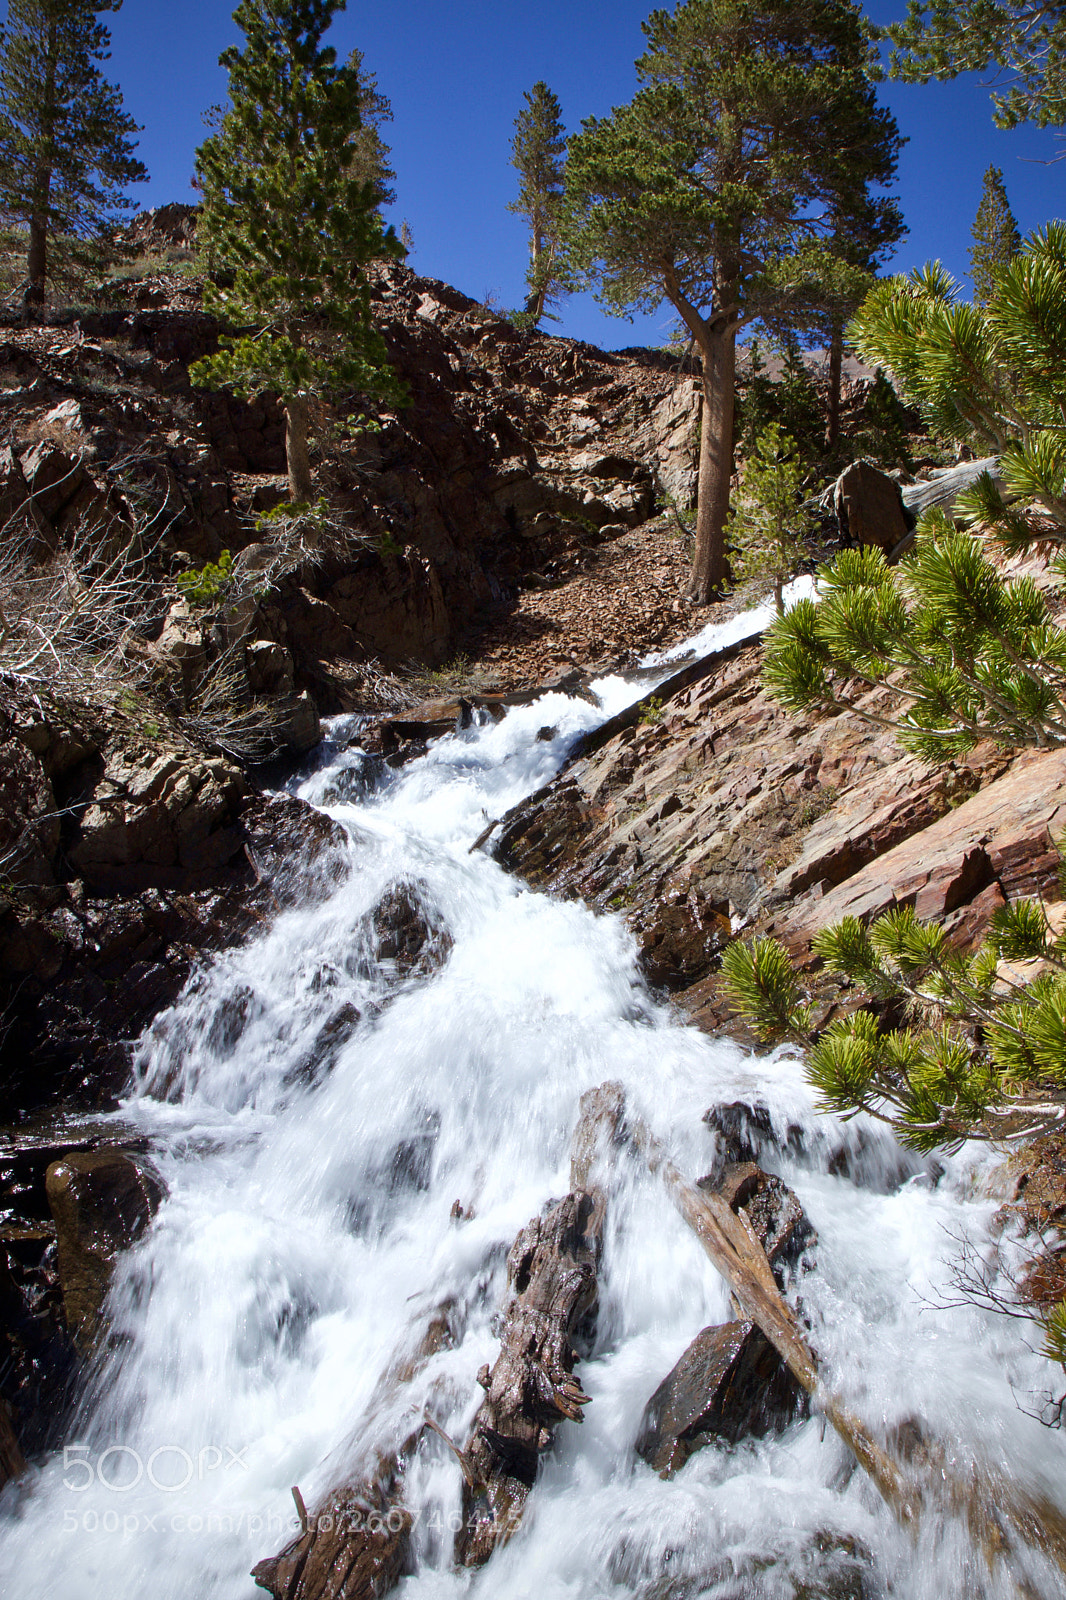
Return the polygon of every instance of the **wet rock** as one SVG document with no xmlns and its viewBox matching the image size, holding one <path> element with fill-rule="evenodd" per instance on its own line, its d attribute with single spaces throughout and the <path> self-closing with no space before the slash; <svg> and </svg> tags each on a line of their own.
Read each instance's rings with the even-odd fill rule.
<svg viewBox="0 0 1066 1600">
<path fill-rule="evenodd" d="M 679 892 L 656 901 L 650 908 L 644 908 L 627 918 L 639 941 L 641 969 L 650 985 L 674 991 L 684 989 L 704 975 L 717 958 L 730 937 L 729 903 L 706 900 L 695 891 Z M 671 815 L 680 806 L 671 804 L 668 797 L 659 812 L 660 821 Z"/>
<path fill-rule="evenodd" d="M 728 1163 L 720 1172 L 700 1181 L 698 1186 L 709 1188 L 721 1195 L 735 1212 L 743 1211 L 763 1247 L 780 1287 L 784 1287 L 788 1270 L 801 1262 L 805 1252 L 817 1243 L 817 1235 L 794 1191 L 777 1176 L 767 1173 L 753 1162 Z"/>
<path fill-rule="evenodd" d="M 724 1161 L 736 1164 L 757 1162 L 765 1145 L 774 1143 L 774 1131 L 769 1109 L 761 1103 L 736 1101 L 711 1107 L 703 1116 L 703 1122 L 718 1135 L 720 1148 Z"/>
<path fill-rule="evenodd" d="M 262 1005 L 253 990 L 243 984 L 226 996 L 219 1006 L 213 1018 L 205 1040 L 206 1046 L 220 1056 L 225 1057 L 231 1053 L 252 1021 L 262 1013 Z"/>
<path fill-rule="evenodd" d="M 67 1331 L 55 1266 L 55 1231 L 52 1224 L 10 1220 L 0 1223 L 0 1434 L 5 1415 L 21 1453 L 31 1455 L 56 1446 L 61 1441 L 73 1392 L 78 1359 Z M 3 1480 L 3 1445 L 0 1441 L 0 1487 Z M 8 1456 L 8 1468 L 18 1464 Z"/>
<path fill-rule="evenodd" d="M 287 1084 L 299 1082 L 309 1087 L 319 1083 L 332 1072 L 341 1051 L 362 1020 L 362 1014 L 352 1002 L 343 1002 L 317 1031 L 311 1043 L 287 1072 L 285 1080 Z"/>
<path fill-rule="evenodd" d="M 798 1412 L 801 1390 L 775 1350 L 752 1322 L 740 1321 L 703 1329 L 647 1403 L 635 1447 L 638 1454 L 664 1477 L 672 1477 L 694 1452 L 719 1439 L 730 1443 L 786 1426 Z"/>
<path fill-rule="evenodd" d="M 304 754 L 320 743 L 322 736 L 321 726 L 317 709 L 311 696 L 306 690 L 298 695 L 279 698 L 272 706 L 271 731 L 275 738 L 287 749 L 296 754 Z"/>
<path fill-rule="evenodd" d="M 431 1111 L 424 1115 L 421 1129 L 397 1144 L 382 1179 L 385 1188 L 392 1193 L 408 1191 L 425 1192 L 429 1189 L 433 1159 L 440 1131 L 441 1120 L 439 1112 Z"/>
<path fill-rule="evenodd" d="M 857 1539 L 826 1530 L 806 1540 L 799 1534 L 783 1553 L 780 1538 L 767 1541 L 767 1548 L 741 1551 L 734 1547 L 720 1555 L 696 1548 L 694 1540 L 664 1547 L 657 1541 L 622 1541 L 607 1558 L 610 1580 L 632 1600 L 748 1600 L 834 1600 L 885 1600 L 885 1591 L 877 1575 L 871 1553 Z"/>
<path fill-rule="evenodd" d="M 107 1293 L 115 1254 L 131 1245 L 147 1227 L 165 1193 L 159 1179 L 146 1161 L 121 1151 L 109 1150 L 69 1154 L 49 1167 L 46 1180 L 48 1199 L 56 1226 L 59 1271 L 68 1326 L 82 1352 L 92 1351 L 102 1331 L 102 1307 Z"/>
<path fill-rule="evenodd" d="M 388 890 L 372 914 L 371 925 L 377 960 L 394 962 L 397 971 L 402 977 L 425 976 L 442 966 L 452 948 L 452 939 L 441 917 L 424 899 L 425 886 L 414 883 L 399 883 Z"/>
<path fill-rule="evenodd" d="M 425 701 L 398 715 L 385 719 L 378 725 L 377 736 L 380 752 L 390 758 L 409 744 L 424 749 L 427 741 L 461 729 L 470 725 L 470 705 L 464 698 L 458 697 L 453 699 Z"/>
</svg>

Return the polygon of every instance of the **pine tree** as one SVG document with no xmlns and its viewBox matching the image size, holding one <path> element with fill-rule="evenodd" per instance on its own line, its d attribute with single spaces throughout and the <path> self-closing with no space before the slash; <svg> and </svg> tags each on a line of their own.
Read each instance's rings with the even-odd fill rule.
<svg viewBox="0 0 1066 1600">
<path fill-rule="evenodd" d="M 689 0 L 672 14 L 657 10 L 643 26 L 649 47 L 636 66 L 644 85 L 632 101 L 605 118 L 588 120 L 570 142 L 567 166 L 566 237 L 572 263 L 597 289 L 600 299 L 619 314 L 655 310 L 665 297 L 679 313 L 701 354 L 704 395 L 695 551 L 687 594 L 701 604 L 718 593 L 726 574 L 725 530 L 733 465 L 735 350 L 738 327 L 758 321 L 780 325 L 789 307 L 814 305 L 818 281 L 832 260 L 826 239 L 868 195 L 867 185 L 891 181 L 900 142 L 893 118 L 876 104 L 869 82 L 868 34 L 857 7 L 844 0 Z"/>
<path fill-rule="evenodd" d="M 941 510 L 921 520 L 914 556 L 891 569 L 878 549 L 847 550 L 821 572 L 821 603 L 803 601 L 774 625 L 768 637 L 763 679 L 776 697 L 794 708 L 845 710 L 896 730 L 905 745 L 928 759 L 951 759 L 986 738 L 1008 746 L 1066 747 L 1066 635 L 1044 590 L 1030 576 L 1005 580 L 978 537 L 957 529 Z M 955 501 L 954 516 L 984 529 L 1009 553 L 1058 548 L 1055 569 L 1066 571 L 1066 454 L 1061 435 L 1066 379 L 1060 356 L 1066 308 L 1066 224 L 1055 223 L 1030 238 L 1012 262 L 996 275 L 987 308 L 959 301 L 954 283 L 938 264 L 878 285 L 848 329 L 862 360 L 887 370 L 905 399 L 919 407 L 933 430 L 999 454 L 998 477 L 985 473 Z"/>
<path fill-rule="evenodd" d="M 27 310 L 43 306 L 48 279 L 53 276 L 55 245 L 60 245 L 68 256 L 85 260 L 85 245 L 106 235 L 132 203 L 122 191 L 130 184 L 147 181 L 147 172 L 133 154 L 136 123 L 123 111 L 120 91 L 104 79 L 97 64 L 109 58 L 110 33 L 96 13 L 118 11 L 122 0 L 8 0 L 7 17 L 0 31 L 0 212 L 28 229 Z"/>
<path fill-rule="evenodd" d="M 783 586 L 794 570 L 803 547 L 803 537 L 813 524 L 813 519 L 800 505 L 805 470 L 794 441 L 779 424 L 770 423 L 759 433 L 746 460 L 740 489 L 728 526 L 731 565 L 737 581 L 760 577 L 771 579 L 777 612 L 783 614 Z"/>
<path fill-rule="evenodd" d="M 200 236 L 216 268 L 226 270 L 204 300 L 227 325 L 247 331 L 222 337 L 218 353 L 193 365 L 193 381 L 211 387 L 228 387 L 245 398 L 272 390 L 284 403 L 290 493 L 295 503 L 309 502 L 313 492 L 308 445 L 309 400 L 322 390 L 342 388 L 365 397 L 397 397 L 381 336 L 372 328 L 366 266 L 375 259 L 402 254 L 391 229 L 385 230 L 377 209 L 379 188 L 350 169 L 360 130 L 361 85 L 358 61 L 341 67 L 321 39 L 345 0 L 242 0 L 233 17 L 245 35 L 245 48 L 230 47 L 219 59 L 229 73 L 229 103 L 217 132 L 197 152 L 197 170 L 203 196 Z"/>
<path fill-rule="evenodd" d="M 1009 205 L 1001 169 L 990 165 L 984 175 L 982 195 L 972 229 L 973 244 L 969 253 L 975 299 L 982 305 L 987 303 L 994 291 L 994 275 L 997 269 L 1008 265 L 1021 249 L 1021 237 Z"/>
<path fill-rule="evenodd" d="M 812 941 L 812 951 L 830 973 L 852 980 L 890 1015 L 907 1019 L 902 1026 L 886 1028 L 869 1009 L 851 1011 L 816 1036 L 800 979 L 783 945 L 766 936 L 728 946 L 721 963 L 728 995 L 767 1043 L 790 1039 L 809 1047 L 806 1072 L 826 1111 L 852 1115 L 859 1110 L 888 1122 L 903 1143 L 924 1151 L 974 1138 L 1020 1138 L 1061 1125 L 1063 1090 L 1066 1086 L 1066 940 L 1052 929 L 1042 904 L 1021 899 L 993 914 L 987 941 L 968 959 L 954 951 L 942 927 L 918 919 L 911 907 L 889 911 L 867 926 L 852 915 L 826 928 Z M 1001 960 L 1043 963 L 1031 982 L 1002 970 Z"/>
<path fill-rule="evenodd" d="M 530 229 L 530 262 L 527 278 L 529 292 L 523 312 L 533 327 L 541 321 L 551 298 L 569 285 L 560 255 L 559 215 L 564 183 L 566 138 L 560 103 L 544 81 L 539 81 L 523 95 L 527 105 L 515 119 L 512 143 L 512 163 L 520 177 L 518 198 L 507 208 L 526 218 Z"/>
<path fill-rule="evenodd" d="M 993 92 L 994 122 L 1007 130 L 1029 120 L 1042 127 L 1066 124 L 1066 10 L 1058 0 L 909 0 L 906 19 L 877 31 L 894 45 L 891 61 L 891 75 L 909 83 L 951 79 L 964 72 L 1001 68 L 991 82 L 998 86 L 1006 75 L 1007 93 Z"/>
<path fill-rule="evenodd" d="M 354 49 L 347 64 L 356 74 L 359 92 L 359 126 L 350 142 L 349 176 L 372 187 L 375 203 L 379 210 L 395 204 L 397 198 L 394 183 L 397 174 L 389 165 L 390 151 L 381 134 L 382 123 L 393 121 L 391 102 L 380 92 L 375 75 L 366 67 L 362 50 Z"/>
</svg>

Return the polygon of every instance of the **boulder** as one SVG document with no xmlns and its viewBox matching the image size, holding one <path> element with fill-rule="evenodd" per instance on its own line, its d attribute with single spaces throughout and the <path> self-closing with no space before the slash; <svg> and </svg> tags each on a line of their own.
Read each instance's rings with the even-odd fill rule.
<svg viewBox="0 0 1066 1600">
<path fill-rule="evenodd" d="M 159 751 L 150 748 L 138 753 L 119 747 L 112 749 L 87 798 L 76 841 L 69 851 L 70 862 L 86 881 L 130 890 L 153 884 L 175 887 L 230 860 L 243 846 L 236 823 L 249 786 L 239 771 L 224 759 L 200 757 L 189 749 L 172 746 Z"/>
<path fill-rule="evenodd" d="M 888 558 L 900 552 L 900 547 L 912 532 L 917 519 L 905 506 L 899 484 L 868 462 L 862 460 L 852 464 L 838 477 L 833 490 L 833 504 L 842 536 L 853 544 L 879 547 Z"/>
<path fill-rule="evenodd" d="M 44 533 L 57 528 L 74 512 L 86 509 L 89 503 L 102 499 L 102 494 L 90 477 L 80 457 L 72 456 L 47 440 L 32 446 L 21 455 L 21 471 L 30 493 L 30 504 L 39 529 Z"/>
<path fill-rule="evenodd" d="M 725 1162 L 737 1165 L 757 1162 L 765 1145 L 774 1143 L 774 1131 L 769 1109 L 761 1103 L 736 1101 L 712 1106 L 703 1116 L 703 1122 L 716 1133 L 721 1151 Z"/>
<path fill-rule="evenodd" d="M 285 647 L 271 640 L 260 640 L 250 641 L 245 648 L 246 665 L 249 687 L 254 694 L 293 693 L 293 662 L 291 654 Z"/>
<path fill-rule="evenodd" d="M 116 1253 L 130 1247 L 145 1230 L 165 1194 L 161 1181 L 145 1161 L 117 1149 L 68 1154 L 48 1168 L 46 1180 L 48 1200 L 56 1226 L 58 1265 L 68 1326 L 83 1354 L 91 1353 L 102 1331 L 102 1313 Z"/>
<path fill-rule="evenodd" d="M 187 706 L 193 697 L 207 664 L 207 653 L 203 641 L 200 619 L 185 600 L 179 600 L 170 607 L 160 636 L 151 646 L 152 654 L 159 662 L 168 679 L 173 680 L 179 685 L 183 701 Z"/>
<path fill-rule="evenodd" d="M 635 1447 L 637 1453 L 664 1478 L 672 1477 L 695 1451 L 718 1439 L 730 1443 L 786 1426 L 797 1412 L 801 1394 L 792 1375 L 760 1330 L 750 1320 L 703 1328 L 650 1399 L 645 1409 Z"/>
<path fill-rule="evenodd" d="M 424 976 L 438 969 L 448 957 L 453 941 L 441 917 L 424 903 L 422 885 L 401 882 L 388 890 L 372 914 L 371 923 L 377 960 L 394 962 L 400 976 Z"/>
<path fill-rule="evenodd" d="M 322 733 L 318 712 L 310 695 L 306 690 L 298 695 L 286 697 L 275 702 L 276 720 L 272 725 L 275 736 L 293 753 L 302 754 L 312 749 L 321 741 Z"/>
</svg>

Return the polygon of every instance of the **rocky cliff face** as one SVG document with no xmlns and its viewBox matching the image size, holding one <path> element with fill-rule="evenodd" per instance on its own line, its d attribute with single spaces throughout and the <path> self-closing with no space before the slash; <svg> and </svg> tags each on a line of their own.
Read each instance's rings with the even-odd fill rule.
<svg viewBox="0 0 1066 1600">
<path fill-rule="evenodd" d="M 129 306 L 105 312 L 71 312 L 51 326 L 26 331 L 9 325 L 0 353 L 0 512 L 6 519 L 27 505 L 44 548 L 116 518 L 136 530 L 151 552 L 161 579 L 238 551 L 257 603 L 237 614 L 200 619 L 252 643 L 273 643 L 290 653 L 295 686 L 311 691 L 320 710 L 347 709 L 359 700 L 365 663 L 440 662 L 488 608 L 512 602 L 523 583 L 553 582 L 594 550 L 647 520 L 665 494 L 687 504 L 693 490 L 698 409 L 696 382 L 655 351 L 613 355 L 567 340 L 523 332 L 447 286 L 392 265 L 382 269 L 374 289 L 375 315 L 410 403 L 384 420 L 380 432 L 346 444 L 331 437 L 328 417 L 318 418 L 320 479 L 343 531 L 320 551 L 288 548 L 275 529 L 256 529 L 257 518 L 285 498 L 283 418 L 269 399 L 248 404 L 189 386 L 188 365 L 215 346 L 218 325 L 200 310 L 198 285 L 173 277 L 119 286 Z M 184 630 L 180 655 L 197 647 Z"/>
<path fill-rule="evenodd" d="M 634 710 L 601 747 L 575 760 L 553 783 L 502 821 L 491 846 L 500 860 L 535 885 L 625 914 L 639 942 L 645 975 L 706 1028 L 738 1027 L 719 993 L 716 974 L 722 947 L 736 928 L 774 933 L 805 961 L 815 932 L 846 913 L 869 917 L 894 906 L 914 906 L 920 916 L 941 920 L 960 946 L 973 943 L 997 908 L 1018 895 L 1058 896 L 1058 855 L 1052 840 L 1066 831 L 1066 756 L 1061 752 L 1009 754 L 988 745 L 947 766 L 931 767 L 901 752 L 892 735 L 847 714 L 828 721 L 788 714 L 762 691 L 760 648 L 757 642 L 703 663 L 698 680 L 666 697 L 661 712 Z"/>
<path fill-rule="evenodd" d="M 127 1045 L 159 1010 L 173 1000 L 199 955 L 234 941 L 295 894 L 313 892 L 316 874 L 338 870 L 329 847 L 341 837 L 327 820 L 295 800 L 259 794 L 236 764 L 198 749 L 175 724 L 132 695 L 88 702 L 8 680 L 0 704 L 0 1010 L 0 1121 L 8 1121 L 62 1097 L 83 1105 L 108 1105 L 128 1076 Z"/>
</svg>

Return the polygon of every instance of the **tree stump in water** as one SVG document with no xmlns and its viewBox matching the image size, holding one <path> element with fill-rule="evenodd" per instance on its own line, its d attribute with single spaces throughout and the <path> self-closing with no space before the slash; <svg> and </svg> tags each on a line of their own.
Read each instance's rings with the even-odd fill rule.
<svg viewBox="0 0 1066 1600">
<path fill-rule="evenodd" d="M 395 1586 L 407 1566 L 413 1520 L 400 1499 L 407 1462 L 425 1426 L 422 1419 L 392 1453 L 378 1456 L 373 1468 L 360 1479 L 331 1491 L 308 1517 L 297 1489 L 293 1491 L 304 1530 L 278 1554 L 259 1562 L 250 1575 L 277 1600 L 377 1600 Z M 431 1320 L 412 1355 L 384 1376 L 375 1400 L 384 1404 L 400 1385 L 410 1381 L 430 1357 L 451 1341 L 448 1307 L 444 1305 Z"/>
<path fill-rule="evenodd" d="M 490 1374 L 485 1366 L 478 1377 L 486 1392 L 464 1452 L 463 1520 L 456 1547 L 457 1560 L 467 1567 L 479 1566 L 516 1531 L 537 1472 L 540 1455 L 552 1446 L 556 1424 L 565 1419 L 579 1422 L 588 1399 L 572 1372 L 577 1358 L 573 1341 L 590 1332 L 597 1301 L 597 1270 L 603 1211 L 594 1195 L 578 1189 L 550 1207 L 521 1230 L 508 1256 L 508 1283 L 512 1293 L 503 1313 L 502 1350 Z"/>
</svg>

